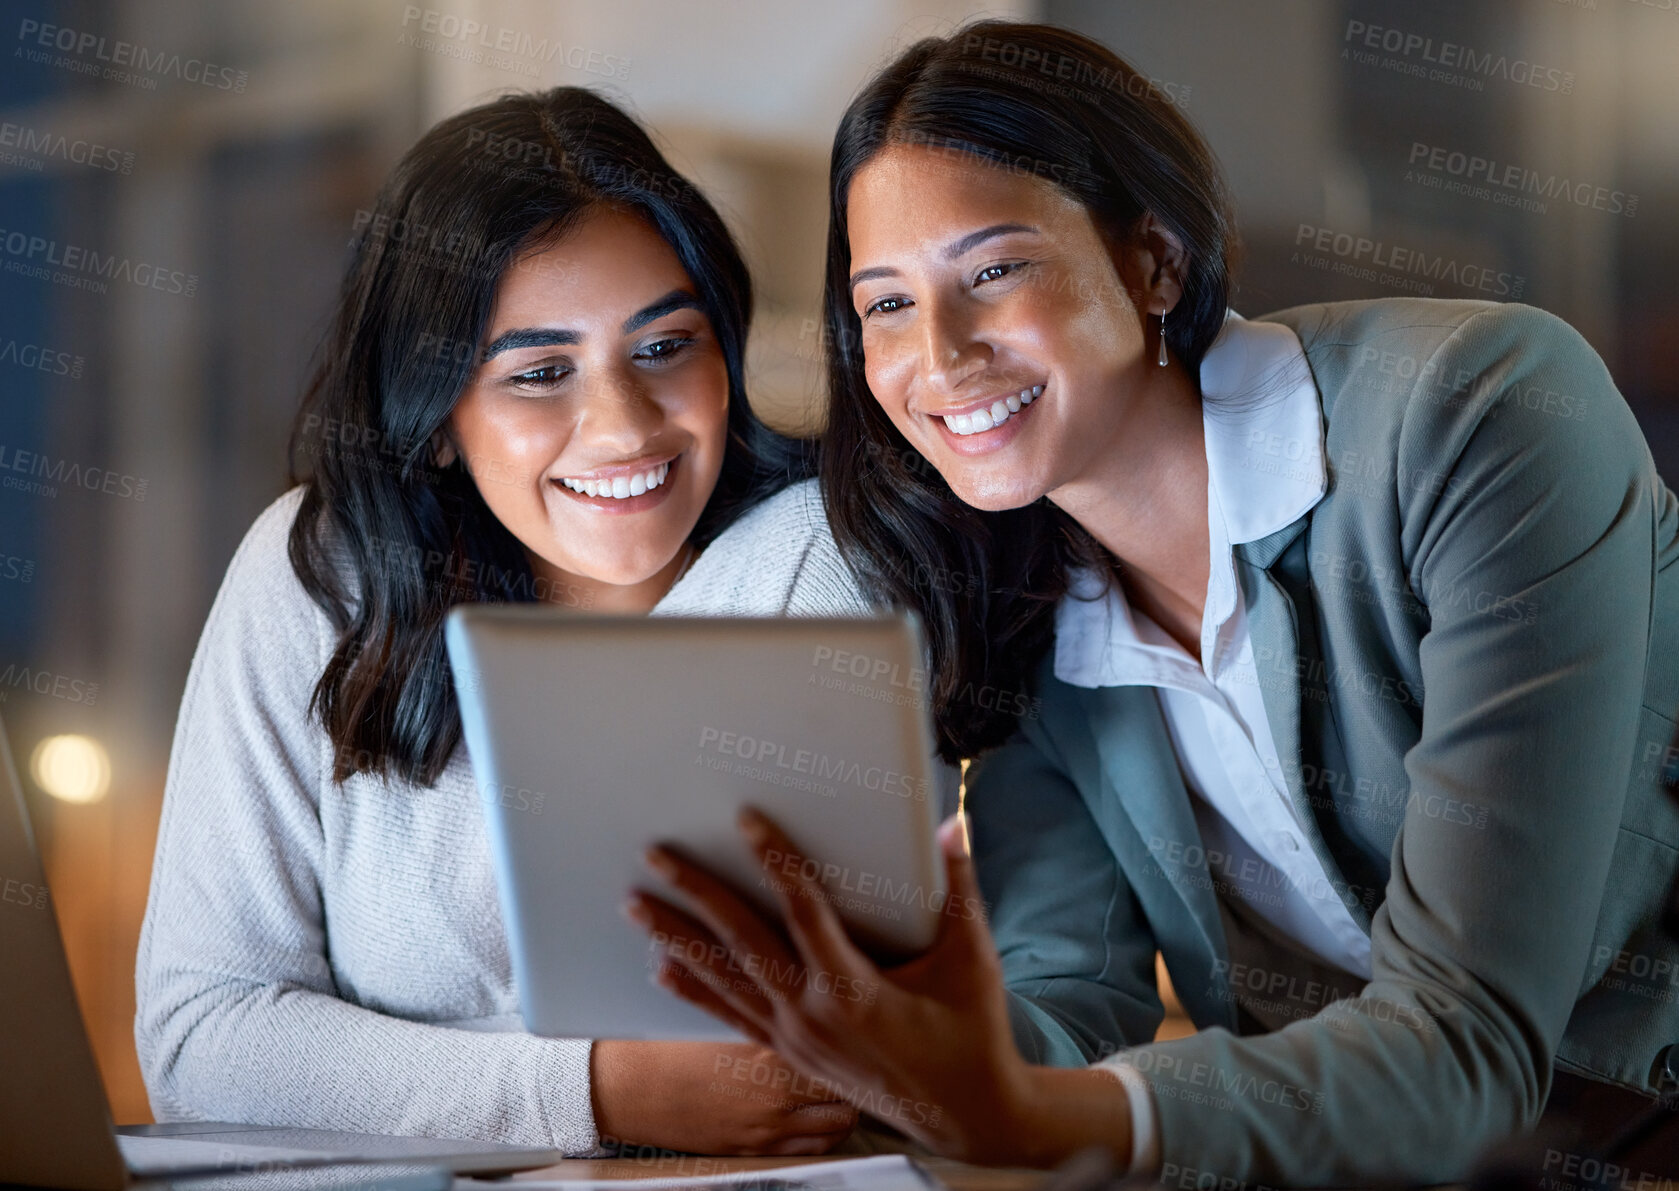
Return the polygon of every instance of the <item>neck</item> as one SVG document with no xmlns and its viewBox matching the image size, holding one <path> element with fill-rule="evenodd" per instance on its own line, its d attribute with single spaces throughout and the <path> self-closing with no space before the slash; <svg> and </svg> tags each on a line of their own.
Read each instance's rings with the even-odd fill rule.
<svg viewBox="0 0 1679 1191">
<path fill-rule="evenodd" d="M 597 614 L 646 615 L 663 599 L 698 554 L 691 542 L 686 542 L 673 558 L 653 576 L 634 584 L 616 584 L 566 571 L 531 553 L 529 557 L 540 600 L 568 608 Z"/>
<path fill-rule="evenodd" d="M 1094 454 L 1087 470 L 1049 494 L 1050 500 L 1069 514 L 1121 563 L 1127 597 L 1197 656 L 1209 574 L 1208 473 L 1198 384 L 1174 357 L 1166 368 L 1145 364 L 1130 391 L 1124 423 L 1107 448 Z"/>
</svg>

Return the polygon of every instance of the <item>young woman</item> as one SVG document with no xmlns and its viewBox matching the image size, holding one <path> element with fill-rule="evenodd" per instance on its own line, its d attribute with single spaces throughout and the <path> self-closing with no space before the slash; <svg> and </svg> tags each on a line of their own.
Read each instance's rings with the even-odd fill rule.
<svg viewBox="0 0 1679 1191">
<path fill-rule="evenodd" d="M 1457 1181 L 1489 1142 L 1533 1124 L 1547 1106 L 1624 1125 L 1679 1082 L 1679 936 L 1665 915 L 1678 867 L 1679 809 L 1663 786 L 1679 693 L 1679 504 L 1657 476 L 1640 430 L 1599 359 L 1565 323 L 1531 308 L 1478 302 L 1398 300 L 1306 306 L 1247 323 L 1227 310 L 1232 227 L 1212 155 L 1178 110 L 1099 44 L 1053 28 L 987 22 L 913 47 L 862 90 L 836 133 L 826 305 L 832 401 L 823 475 L 836 534 L 880 594 L 919 610 L 930 630 L 943 747 L 967 757 L 972 866 L 956 824 L 946 832 L 953 892 L 945 935 L 922 959 L 884 972 L 856 949 L 770 826 L 747 833 L 778 853 L 779 930 L 669 849 L 652 855 L 696 913 L 638 894 L 631 915 L 672 936 L 725 944 L 673 949 L 661 979 L 853 1100 L 933 1105 L 899 1123 L 934 1150 L 983 1161 L 1048 1164 L 1090 1143 L 1181 1186 Z M 1157 950 L 1199 1033 L 1155 1045 Z M 880 989 L 864 1006 L 816 993 L 837 978 Z M 1033 714 L 971 696 L 1028 689 Z M 785 973 L 785 985 L 743 983 L 738 973 Z M 977 577 L 967 585 L 916 582 L 947 572 Z"/>
<path fill-rule="evenodd" d="M 866 607 L 830 538 L 801 444 L 771 434 L 746 403 L 742 367 L 752 299 L 747 270 L 717 213 L 621 110 L 581 88 L 507 97 L 443 121 L 401 161 L 362 225 L 334 324 L 298 422 L 293 455 L 311 454 L 310 475 L 258 517 L 230 566 L 193 662 L 180 712 L 138 965 L 137 1047 L 158 1118 L 206 1118 L 371 1132 L 484 1138 L 592 1153 L 604 1138 L 704 1152 L 797 1154 L 826 1151 L 849 1133 L 856 1113 L 824 1093 L 738 1098 L 717 1091 L 739 1067 L 757 1087 L 791 1087 L 784 1063 L 762 1047 L 538 1038 L 522 1033 L 482 823 L 443 649 L 443 615 L 455 602 L 549 600 L 572 608 L 646 613 L 843 614 Z"/>
</svg>

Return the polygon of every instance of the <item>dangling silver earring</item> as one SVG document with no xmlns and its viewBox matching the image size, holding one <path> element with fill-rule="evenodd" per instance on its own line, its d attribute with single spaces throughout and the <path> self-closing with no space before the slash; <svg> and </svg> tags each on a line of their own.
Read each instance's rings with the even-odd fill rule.
<svg viewBox="0 0 1679 1191">
<path fill-rule="evenodd" d="M 1158 364 L 1165 367 L 1168 363 L 1166 343 L 1164 334 L 1166 315 L 1164 311 L 1160 317 L 1160 334 Z"/>
</svg>

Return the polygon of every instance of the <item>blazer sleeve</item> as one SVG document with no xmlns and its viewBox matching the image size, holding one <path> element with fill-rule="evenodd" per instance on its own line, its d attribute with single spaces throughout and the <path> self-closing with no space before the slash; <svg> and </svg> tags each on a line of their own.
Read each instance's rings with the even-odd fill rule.
<svg viewBox="0 0 1679 1191">
<path fill-rule="evenodd" d="M 1220 1028 L 1114 1057 L 1148 1079 L 1158 1108 L 1164 1162 L 1175 1167 L 1293 1186 L 1457 1181 L 1489 1142 L 1535 1123 L 1548 1097 L 1553 1059 L 1580 990 L 1617 835 L 1639 717 L 1650 633 L 1658 480 L 1639 427 L 1595 354 L 1564 322 L 1527 307 L 1504 306 L 1470 317 L 1435 348 L 1436 365 L 1480 378 L 1467 401 L 1451 406 L 1413 395 L 1398 431 L 1399 467 L 1447 471 L 1446 483 L 1401 495 L 1399 526 L 1411 585 L 1431 612 L 1419 659 L 1425 690 L 1420 738 L 1404 757 L 1412 791 L 1394 848 L 1391 878 L 1372 925 L 1372 980 L 1361 995 L 1268 1035 L 1239 1038 Z M 1567 419 L 1510 398 L 1534 388 L 1586 397 L 1587 416 Z M 1538 610 L 1531 623 L 1484 614 L 1485 600 L 1458 598 L 1465 591 L 1522 600 Z M 1424 812 L 1443 797 L 1488 807 L 1485 822 L 1468 826 Z"/>
<path fill-rule="evenodd" d="M 589 1153 L 598 1147 L 589 1089 L 589 1041 L 464 1030 L 403 1019 L 354 1004 L 339 996 L 329 957 L 333 948 L 354 945 L 333 938 L 321 890 L 323 858 L 333 842 L 324 837 L 317 799 L 333 794 L 327 770 L 330 739 L 305 708 L 327 653 L 329 626 L 291 572 L 283 547 L 296 502 L 284 497 L 258 519 L 231 563 L 192 661 L 177 724 L 137 965 L 136 1044 L 149 1097 L 159 1120 L 205 1119 L 377 1133 L 483 1139 Z"/>
<path fill-rule="evenodd" d="M 1023 720 L 1024 729 L 968 767 L 965 803 L 975 866 L 1008 989 L 1011 1020 L 1019 1049 L 1032 1063 L 1076 1067 L 1153 1037 L 1164 1014 L 1156 983 L 1154 939 L 1140 904 L 1039 722 Z"/>
</svg>

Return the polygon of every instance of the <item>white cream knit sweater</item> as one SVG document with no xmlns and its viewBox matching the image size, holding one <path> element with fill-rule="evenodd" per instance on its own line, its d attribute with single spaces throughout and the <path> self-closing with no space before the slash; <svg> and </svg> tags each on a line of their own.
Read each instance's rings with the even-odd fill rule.
<svg viewBox="0 0 1679 1191">
<path fill-rule="evenodd" d="M 591 1107 L 588 1040 L 539 1038 L 523 1033 L 481 816 L 464 744 L 433 788 L 356 776 L 339 788 L 330 783 L 330 737 L 304 710 L 334 642 L 330 623 L 298 582 L 285 545 L 301 496 L 300 487 L 276 501 L 255 521 L 228 568 L 193 659 L 178 718 L 137 968 L 136 1040 L 151 1104 L 159 1120 L 208 1119 L 396 1134 L 471 1137 L 589 1152 L 599 1144 Z M 656 614 L 855 615 L 869 608 L 831 538 L 814 480 L 789 488 L 750 511 L 710 546 L 655 610 Z"/>
</svg>

